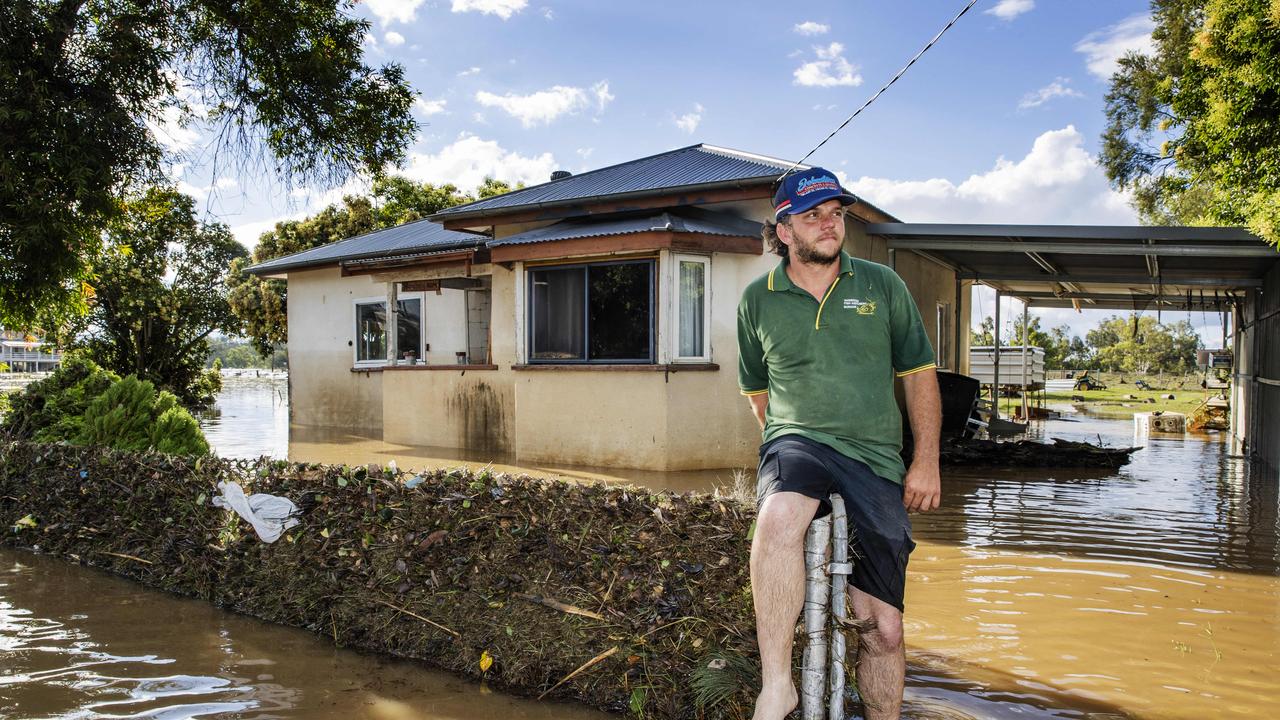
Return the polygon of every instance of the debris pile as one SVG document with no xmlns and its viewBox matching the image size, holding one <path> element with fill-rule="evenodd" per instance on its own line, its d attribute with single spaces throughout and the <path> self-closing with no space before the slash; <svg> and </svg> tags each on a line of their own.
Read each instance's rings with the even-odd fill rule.
<svg viewBox="0 0 1280 720">
<path fill-rule="evenodd" d="M 0 444 L 0 518 L 6 543 L 38 549 L 269 621 L 309 629 L 341 645 L 419 659 L 437 667 L 478 678 L 517 694 L 573 700 L 607 710 L 657 718 L 750 717 L 755 649 L 747 559 L 753 508 L 733 498 L 586 485 L 455 469 L 414 475 L 391 468 L 335 466 L 122 452 L 109 449 L 17 442 Z M 298 524 L 267 545 L 238 513 L 213 506 L 219 482 L 236 482 L 246 491 L 288 498 L 298 507 Z"/>
</svg>

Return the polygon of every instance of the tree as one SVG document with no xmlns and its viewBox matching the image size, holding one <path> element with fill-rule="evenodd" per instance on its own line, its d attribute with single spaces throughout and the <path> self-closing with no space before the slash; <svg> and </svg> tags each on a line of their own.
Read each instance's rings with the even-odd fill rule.
<svg viewBox="0 0 1280 720">
<path fill-rule="evenodd" d="M 1095 361 L 1100 370 L 1140 373 L 1162 372 L 1183 373 L 1191 371 L 1195 366 L 1196 351 L 1200 345 L 1199 338 L 1189 321 L 1184 320 L 1168 325 L 1160 325 L 1154 317 L 1133 314 L 1126 318 L 1112 316 L 1100 322 L 1096 329 L 1087 332 L 1086 341 L 1095 350 Z"/>
<path fill-rule="evenodd" d="M 122 376 L 134 375 L 176 395 L 186 406 L 197 407 L 210 404 L 221 383 L 203 369 L 209 351 L 208 338 L 214 331 L 228 331 L 238 324 L 226 299 L 225 273 L 234 261 L 248 254 L 224 225 L 197 221 L 193 199 L 171 188 L 155 188 L 124 201 L 108 227 L 104 251 L 94 265 L 95 289 L 88 313 L 63 328 L 63 344 L 85 348 L 101 366 Z"/>
<path fill-rule="evenodd" d="M 249 338 L 260 355 L 266 357 L 287 341 L 287 287 L 284 281 L 259 278 L 244 271 L 248 266 L 384 228 L 392 227 L 428 216 L 446 208 L 473 201 L 478 198 L 460 192 L 453 184 L 436 185 L 415 182 L 399 175 L 376 179 L 370 197 L 346 196 L 341 206 L 331 205 L 308 219 L 278 222 L 274 229 L 261 235 L 251 257 L 236 261 L 228 275 L 229 299 L 233 310 L 240 322 L 239 332 Z M 481 199 L 513 190 L 507 183 L 486 177 L 475 193 Z"/>
<path fill-rule="evenodd" d="M 1280 14 L 1275 3 L 1264 0 L 1152 0 L 1154 56 L 1131 52 L 1121 59 L 1106 100 L 1107 127 L 1103 135 L 1100 160 L 1114 186 L 1133 192 L 1134 203 L 1144 222 L 1166 224 L 1244 224 L 1273 245 L 1280 241 L 1280 88 Z"/>
<path fill-rule="evenodd" d="M 159 182 L 166 151 L 152 129 L 172 120 L 203 125 L 215 137 L 214 166 L 233 160 L 241 167 L 272 165 L 286 181 L 333 186 L 360 171 L 379 174 L 386 165 L 400 162 L 418 127 L 410 112 L 413 96 L 400 65 L 389 64 L 375 69 L 364 64 L 362 44 L 370 23 L 348 15 L 352 0 L 60 0 L 8 0 L 0 5 L 0 325 L 29 328 L 40 310 L 64 317 L 84 310 L 92 292 L 89 269 L 102 244 L 102 233 L 119 209 L 118 198 Z"/>
<path fill-rule="evenodd" d="M 970 330 L 970 346 L 990 346 L 994 345 L 994 321 L 989 315 L 982 320 L 978 331 Z"/>
</svg>

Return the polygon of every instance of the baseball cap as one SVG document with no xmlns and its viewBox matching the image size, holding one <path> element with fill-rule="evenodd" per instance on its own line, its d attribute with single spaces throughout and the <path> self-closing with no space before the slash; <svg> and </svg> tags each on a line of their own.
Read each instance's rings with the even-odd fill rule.
<svg viewBox="0 0 1280 720">
<path fill-rule="evenodd" d="M 805 170 L 786 175 L 779 184 L 774 196 L 775 220 L 785 215 L 799 214 L 829 200 L 835 199 L 840 201 L 842 205 L 848 205 L 858 202 L 857 198 L 841 186 L 834 173 L 820 167 L 812 167 Z"/>
</svg>

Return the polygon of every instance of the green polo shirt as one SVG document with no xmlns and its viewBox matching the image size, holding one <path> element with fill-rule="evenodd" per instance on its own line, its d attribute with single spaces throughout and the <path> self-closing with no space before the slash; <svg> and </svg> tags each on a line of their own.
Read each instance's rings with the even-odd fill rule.
<svg viewBox="0 0 1280 720">
<path fill-rule="evenodd" d="M 743 395 L 769 393 L 763 442 L 785 434 L 803 435 L 869 465 L 878 475 L 900 484 L 906 472 L 901 456 L 902 419 L 894 394 L 894 375 L 903 376 L 935 367 L 935 357 L 915 303 L 901 278 L 885 266 L 841 253 L 839 274 L 821 301 L 794 284 L 786 274 L 786 260 L 747 286 L 738 307 L 739 383 Z"/>
</svg>

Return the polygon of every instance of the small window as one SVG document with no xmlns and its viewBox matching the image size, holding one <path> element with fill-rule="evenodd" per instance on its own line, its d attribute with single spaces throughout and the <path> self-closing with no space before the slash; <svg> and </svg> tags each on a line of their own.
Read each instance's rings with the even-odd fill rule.
<svg viewBox="0 0 1280 720">
<path fill-rule="evenodd" d="M 387 362 L 386 313 L 386 300 L 356 302 L 356 325 L 355 330 L 356 362 L 370 364 Z M 397 347 L 399 353 L 412 352 L 422 355 L 421 299 L 417 298 L 398 299 L 399 316 L 398 320 Z"/>
<path fill-rule="evenodd" d="M 675 256 L 676 270 L 675 286 L 677 294 L 675 320 L 676 350 L 675 359 L 681 361 L 709 361 L 710 355 L 707 334 L 710 306 L 708 301 L 709 271 L 710 263 L 709 258 L 693 256 Z"/>
<path fill-rule="evenodd" d="M 529 362 L 653 363 L 653 261 L 645 260 L 627 262 L 530 269 L 529 274 Z"/>
</svg>

